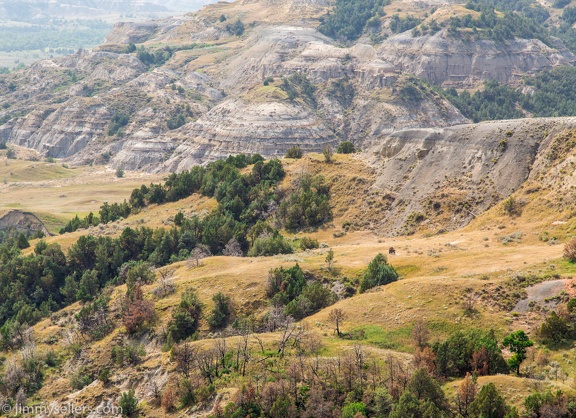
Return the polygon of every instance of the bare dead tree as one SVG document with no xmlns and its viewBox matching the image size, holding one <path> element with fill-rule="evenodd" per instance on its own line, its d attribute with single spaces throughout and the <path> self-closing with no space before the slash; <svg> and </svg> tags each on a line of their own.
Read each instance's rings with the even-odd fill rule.
<svg viewBox="0 0 576 418">
<path fill-rule="evenodd" d="M 268 315 L 268 320 L 266 326 L 267 331 L 272 332 L 276 331 L 279 327 L 284 327 L 292 321 L 287 317 L 284 312 L 284 308 L 281 306 L 274 306 L 273 304 L 270 308 Z"/>
<path fill-rule="evenodd" d="M 287 323 L 283 328 L 282 336 L 278 344 L 278 353 L 282 359 L 284 356 L 286 347 L 293 336 L 295 334 L 299 331 L 299 326 L 292 323 Z"/>
<path fill-rule="evenodd" d="M 248 328 L 241 331 L 241 339 L 237 342 L 236 351 L 236 371 L 242 373 L 240 374 L 245 377 L 247 364 L 250 360 L 250 353 L 249 344 L 251 333 Z"/>
<path fill-rule="evenodd" d="M 265 351 L 263 341 L 257 334 L 254 334 L 253 337 L 257 342 L 260 347 L 262 353 L 266 352 Z"/>
<path fill-rule="evenodd" d="M 303 371 L 303 363 L 290 363 L 287 370 L 287 374 L 289 382 L 290 391 L 295 400 L 296 404 L 298 401 L 299 383 L 302 381 Z"/>
<path fill-rule="evenodd" d="M 166 296 L 174 291 L 175 289 L 171 279 L 176 270 L 175 268 L 167 266 L 160 268 L 156 269 L 160 279 L 160 293 L 162 296 Z"/>
<path fill-rule="evenodd" d="M 192 250 L 191 254 L 191 258 L 193 262 L 194 262 L 196 267 L 199 267 L 200 263 L 201 260 L 212 255 L 210 250 L 209 247 L 203 244 L 199 244 Z"/>
<path fill-rule="evenodd" d="M 463 306 L 464 310 L 467 315 L 473 314 L 475 311 L 475 305 L 479 298 L 477 294 L 475 293 L 474 292 L 472 288 L 466 288 L 465 290 L 465 294 L 463 298 Z"/>
<path fill-rule="evenodd" d="M 370 381 L 372 390 L 374 391 L 381 385 L 382 381 L 381 382 L 382 376 L 382 369 L 379 361 L 375 358 L 371 358 L 370 361 L 370 365 L 369 367 L 371 372 L 370 375 Z"/>
<path fill-rule="evenodd" d="M 217 351 L 213 348 L 202 350 L 198 350 L 195 355 L 194 362 L 195 365 L 199 371 L 201 376 L 207 380 L 209 384 L 213 384 L 214 380 L 219 374 L 219 359 Z"/>
<path fill-rule="evenodd" d="M 424 349 L 428 344 L 430 333 L 426 322 L 423 318 L 419 318 L 414 325 L 412 332 L 412 337 L 415 344 L 417 348 Z"/>
<path fill-rule="evenodd" d="M 225 368 L 225 364 L 227 349 L 227 342 L 225 338 L 219 338 L 215 343 L 214 347 L 216 352 L 219 359 L 220 364 L 222 368 Z"/>
<path fill-rule="evenodd" d="M 223 251 L 223 255 L 227 256 L 238 257 L 242 257 L 243 255 L 242 249 L 238 241 L 234 238 L 233 238 L 228 241 L 228 242 L 225 246 L 225 247 Z"/>
<path fill-rule="evenodd" d="M 298 353 L 299 355 L 303 354 L 302 344 L 304 340 L 310 331 L 309 330 L 308 326 L 305 324 L 297 327 L 295 331 L 292 335 L 291 337 L 292 341 L 292 343 L 291 347 L 294 348 L 298 349 Z"/>
<path fill-rule="evenodd" d="M 385 359 L 387 377 L 385 381 L 388 391 L 393 398 L 398 400 L 408 384 L 409 379 L 409 375 L 406 368 L 398 358 L 391 354 L 388 354 Z"/>
<path fill-rule="evenodd" d="M 346 318 L 346 314 L 343 310 L 338 308 L 333 308 L 330 312 L 328 317 L 329 321 L 333 323 L 335 328 L 335 331 L 339 337 L 342 335 L 340 330 L 340 326 L 342 323 Z"/>
<path fill-rule="evenodd" d="M 186 342 L 174 348 L 174 358 L 176 362 L 176 369 L 181 373 L 188 377 L 193 366 L 195 358 L 197 357 L 197 349 L 190 344 Z"/>
<path fill-rule="evenodd" d="M 357 370 L 353 353 L 347 352 L 346 354 L 338 359 L 338 370 L 333 374 L 335 379 L 337 375 L 341 375 L 347 392 L 350 392 L 354 388 L 354 384 L 357 378 Z"/>
<path fill-rule="evenodd" d="M 358 379 L 360 384 L 360 389 L 362 393 L 364 386 L 364 367 L 366 359 L 366 354 L 362 345 L 360 344 L 354 344 L 354 356 Z"/>
</svg>

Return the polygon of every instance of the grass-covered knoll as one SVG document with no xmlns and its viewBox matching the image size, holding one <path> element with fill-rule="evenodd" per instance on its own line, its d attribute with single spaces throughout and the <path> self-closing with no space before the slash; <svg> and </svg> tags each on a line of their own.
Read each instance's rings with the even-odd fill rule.
<svg viewBox="0 0 576 418">
<path fill-rule="evenodd" d="M 6 184 L 17 182 L 27 182 L 57 180 L 69 178 L 73 177 L 83 170 L 82 168 L 74 169 L 61 164 L 41 161 L 26 161 L 18 159 L 9 159 L 2 162 L 0 166 L 0 177 L 5 185 Z"/>
</svg>

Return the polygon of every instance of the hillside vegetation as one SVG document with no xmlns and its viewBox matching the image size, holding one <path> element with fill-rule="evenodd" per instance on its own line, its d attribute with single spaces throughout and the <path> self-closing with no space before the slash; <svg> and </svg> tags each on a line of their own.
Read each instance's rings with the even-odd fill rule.
<svg viewBox="0 0 576 418">
<path fill-rule="evenodd" d="M 517 90 L 493 81 L 485 83 L 483 90 L 471 94 L 466 91 L 458 93 L 454 88 L 445 92 L 447 98 L 466 116 L 475 122 L 486 120 L 495 120 L 520 118 L 528 115 L 540 117 L 572 116 L 576 114 L 576 107 L 574 85 L 576 78 L 576 69 L 572 67 L 560 67 L 553 70 L 543 72 L 532 78 L 525 79 L 524 84 L 530 92 L 523 94 Z"/>
<path fill-rule="evenodd" d="M 126 218 L 31 242 L 31 249 L 18 250 L 10 239 L 2 245 L 3 278 L 12 284 L 2 289 L 21 289 L 2 298 L 19 302 L 5 305 L 2 342 L 6 355 L 2 390 L 7 399 L 34 405 L 70 396 L 76 403 L 96 408 L 102 398 L 130 413 L 129 400 L 140 413 L 155 417 L 195 412 L 207 416 L 307 416 L 315 414 L 405 417 L 411 414 L 480 417 L 484 408 L 495 408 L 502 417 L 548 410 L 570 417 L 572 365 L 565 355 L 572 340 L 570 286 L 553 301 L 556 318 L 546 306 L 533 304 L 529 312 L 513 311 L 530 285 L 569 277 L 576 270 L 569 262 L 561 260 L 563 247 L 548 242 L 568 240 L 573 220 L 567 212 L 553 212 L 531 221 L 547 197 L 541 193 L 514 196 L 519 201 L 531 197 L 519 213 L 506 203 L 481 216 L 466 229 L 448 234 L 381 239 L 367 231 L 341 229 L 360 206 L 347 204 L 350 193 L 344 174 L 363 166 L 354 156 L 338 155 L 329 164 L 316 155 L 270 162 L 241 156 L 167 178 L 162 182 L 124 192 L 131 211 Z M 281 226 L 281 202 L 301 203 L 304 214 L 316 204 L 303 196 L 312 190 L 301 176 L 301 163 L 324 172 L 326 184 L 332 184 L 328 197 L 334 225 L 326 218 L 321 227 L 300 225 L 302 232 L 270 229 Z M 266 187 L 252 182 L 256 173 L 277 173 L 270 184 L 280 205 L 268 205 L 266 212 L 242 211 L 231 194 L 244 181 L 266 200 Z M 235 243 L 227 243 L 222 231 L 214 234 L 205 229 L 216 215 L 248 220 L 248 212 L 261 218 Z M 270 242 L 283 239 L 291 255 L 247 257 L 259 241 Z M 212 195 L 212 210 L 201 209 L 196 193 Z M 163 228 L 140 226 L 140 219 L 162 220 Z M 569 223 L 552 225 L 560 216 Z"/>
<path fill-rule="evenodd" d="M 531 0 L 473 0 L 465 4 L 393 0 L 279 1 L 218 2 L 193 15 L 138 24 L 118 24 L 101 47 L 16 70 L 0 70 L 0 177 L 0 408 L 7 416 L 27 415 L 25 407 L 83 407 L 82 416 L 175 417 L 455 418 L 576 417 L 576 279 L 576 181 L 576 118 L 576 94 L 572 34 L 576 16 L 572 3 L 559 0 L 550 5 Z"/>
</svg>

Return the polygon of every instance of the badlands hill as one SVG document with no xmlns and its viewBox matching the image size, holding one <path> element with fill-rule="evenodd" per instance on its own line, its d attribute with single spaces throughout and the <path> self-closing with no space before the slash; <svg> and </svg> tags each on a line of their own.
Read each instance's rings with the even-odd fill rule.
<svg viewBox="0 0 576 418">
<path fill-rule="evenodd" d="M 428 3 L 396 2 L 383 8 L 381 27 L 345 44 L 323 35 L 317 29 L 333 4 L 326 1 L 243 1 L 214 4 L 188 16 L 137 24 L 117 24 L 101 47 L 59 59 L 38 62 L 27 69 L 3 76 L 0 88 L 5 108 L 1 111 L 0 141 L 34 149 L 47 157 L 64 158 L 75 164 L 100 163 L 131 170 L 176 171 L 239 152 L 257 152 L 267 156 L 280 156 L 295 144 L 307 151 L 318 151 L 325 145 L 351 139 L 360 148 L 402 129 L 444 127 L 469 122 L 453 105 L 423 80 L 442 87 L 477 88 L 486 80 L 496 80 L 513 85 L 527 75 L 572 63 L 576 57 L 559 41 L 545 43 L 528 35 L 503 42 L 490 39 L 472 39 L 449 32 L 449 18 L 465 15 L 468 10 L 459 5 Z M 397 34 L 390 30 L 391 16 L 419 16 L 417 29 L 435 21 L 442 24 L 436 32 L 408 30 Z"/>
<path fill-rule="evenodd" d="M 358 32 L 346 26 L 327 26 L 339 3 L 317 0 L 243 0 L 232 3 L 221 2 L 184 17 L 117 25 L 102 46 L 1 76 L 0 151 L 0 219 L 19 229 L 0 246 L 0 350 L 0 400 L 3 411 L 25 405 L 66 408 L 70 403 L 92 409 L 85 416 L 209 417 L 486 417 L 483 407 L 495 417 L 574 417 L 574 282 L 575 266 L 562 253 L 575 234 L 576 118 L 570 117 L 533 118 L 523 98 L 511 103 L 526 118 L 472 123 L 448 100 L 447 89 L 482 92 L 488 80 L 499 80 L 499 91 L 537 94 L 531 78 L 557 67 L 571 68 L 575 58 L 564 41 L 533 26 L 518 33 L 504 30 L 518 31 L 517 18 L 498 10 L 492 14 L 453 2 L 374 1 L 375 11 Z M 564 18 L 559 8 L 514 1 L 522 14 L 546 11 L 550 30 Z M 334 155 L 329 162 L 318 150 L 348 140 L 361 151 Z M 43 229 L 53 235 L 27 242 L 24 229 Z M 282 158 L 295 145 L 304 151 L 302 158 Z M 260 161 L 256 153 L 281 159 Z M 510 335 L 524 349 L 506 343 Z"/>
</svg>

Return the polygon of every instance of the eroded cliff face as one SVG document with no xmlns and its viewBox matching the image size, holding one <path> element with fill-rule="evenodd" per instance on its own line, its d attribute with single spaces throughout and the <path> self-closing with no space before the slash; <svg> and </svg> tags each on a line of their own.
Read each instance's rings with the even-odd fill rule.
<svg viewBox="0 0 576 418">
<path fill-rule="evenodd" d="M 0 212 L 0 231 L 14 231 L 17 233 L 22 233 L 29 235 L 39 231 L 43 233 L 47 236 L 51 235 L 41 220 L 34 215 L 30 213 L 17 210 L 12 210 L 8 211 L 4 211 Z"/>
<path fill-rule="evenodd" d="M 561 47 L 550 48 L 535 40 L 521 40 L 498 44 L 487 41 L 472 43 L 450 36 L 443 30 L 433 35 L 414 37 L 409 33 L 392 36 L 376 46 L 360 42 L 350 47 L 343 47 L 316 31 L 317 18 L 326 12 L 329 2 L 322 0 L 264 1 L 244 0 L 232 4 L 218 3 L 189 16 L 137 24 L 118 24 L 102 47 L 63 58 L 38 63 L 27 69 L 4 77 L 0 89 L 5 106 L 0 115 L 11 114 L 13 118 L 0 127 L 0 140 L 35 149 L 48 156 L 68 159 L 71 163 L 84 164 L 93 161 L 127 169 L 155 171 L 180 170 L 239 152 L 260 153 L 266 157 L 283 155 L 290 146 L 298 145 L 307 151 L 320 151 L 324 145 L 350 139 L 361 147 L 397 130 L 421 128 L 440 128 L 468 122 L 453 106 L 426 86 L 420 87 L 419 99 L 405 97 L 401 91 L 413 75 L 444 85 L 469 86 L 486 79 L 497 79 L 507 82 L 522 74 L 571 63 L 575 57 Z M 134 55 L 122 52 L 130 42 L 143 42 L 146 47 L 170 46 L 174 52 L 168 61 L 160 65 L 144 64 Z M 290 95 L 283 80 L 294 75 L 305 76 L 316 91 L 306 92 L 299 86 Z M 242 16 L 247 30 L 242 38 L 230 35 L 225 26 Z M 119 115 L 126 116 L 122 126 L 113 126 Z M 223 14 L 229 20 L 219 21 Z"/>
<path fill-rule="evenodd" d="M 571 204 L 575 199 L 573 188 L 573 133 L 576 128 L 576 118 L 538 118 L 488 122 L 434 129 L 403 130 L 373 139 L 364 155 L 378 171 L 378 182 L 373 186 L 388 206 L 387 216 L 382 222 L 382 230 L 391 235 L 404 234 L 413 231 L 424 221 L 431 230 L 452 229 L 465 225 L 477 216 L 531 181 L 547 185 L 556 195 L 555 202 L 561 193 L 564 203 Z"/>
<path fill-rule="evenodd" d="M 472 87 L 484 80 L 496 80 L 503 83 L 508 83 L 534 73 L 561 65 L 569 65 L 576 60 L 573 54 L 560 44 L 553 48 L 536 39 L 518 39 L 507 41 L 505 45 L 500 42 L 488 40 L 465 41 L 449 35 L 446 31 L 441 31 L 431 36 L 415 37 L 409 32 L 392 37 L 379 48 L 377 55 L 383 61 L 394 63 L 397 70 L 413 74 L 437 84 L 459 87 Z"/>
</svg>

